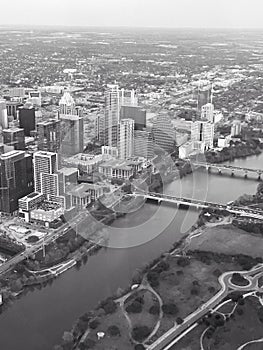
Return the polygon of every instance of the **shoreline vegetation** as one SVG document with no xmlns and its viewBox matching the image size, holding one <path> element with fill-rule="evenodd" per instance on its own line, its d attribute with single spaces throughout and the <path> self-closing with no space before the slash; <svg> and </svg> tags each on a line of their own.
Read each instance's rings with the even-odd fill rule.
<svg viewBox="0 0 263 350">
<path fill-rule="evenodd" d="M 227 211 L 219 211 L 207 208 L 201 211 L 197 222 L 187 235 L 173 245 L 169 251 L 164 253 L 145 266 L 135 271 L 129 286 L 125 290 L 119 289 L 115 294 L 100 302 L 94 310 L 85 313 L 77 319 L 70 331 L 64 333 L 61 345 L 56 345 L 53 350 L 64 350 L 77 349 L 81 350 L 92 349 L 103 349 L 103 339 L 96 339 L 97 334 L 102 328 L 108 344 L 124 341 L 127 347 L 120 343 L 123 349 L 143 350 L 161 335 L 173 326 L 175 320 L 179 325 L 187 315 L 197 309 L 201 301 L 211 298 L 219 288 L 218 277 L 224 272 L 238 269 L 249 270 L 257 264 L 263 262 L 262 257 L 236 253 L 230 255 L 213 251 L 191 250 L 191 240 L 201 234 L 205 229 L 220 226 L 224 228 L 229 215 Z M 172 298 L 166 283 L 175 283 L 174 278 L 178 280 L 180 275 L 186 275 L 190 261 L 194 261 L 199 266 L 200 270 L 207 269 L 207 278 L 212 278 L 213 283 L 202 280 L 198 271 L 194 272 L 198 275 L 192 274 L 188 275 L 193 284 L 186 287 L 191 289 L 191 297 L 198 296 L 192 310 L 188 310 L 187 306 L 182 307 L 183 300 L 181 295 L 180 307 L 171 302 Z M 263 201 L 263 184 L 259 183 L 256 195 L 258 202 Z M 153 334 L 154 327 L 152 318 L 156 319 L 159 314 L 159 330 Z M 162 296 L 162 303 L 157 304 L 157 297 L 148 295 L 152 290 Z M 130 332 L 121 328 L 121 324 L 128 321 Z M 180 267 L 180 271 L 176 270 L 177 277 L 174 277 L 174 265 Z M 206 292 L 200 287 L 204 284 L 208 286 Z M 139 313 L 143 315 L 143 325 L 140 321 Z M 149 311 L 144 311 L 146 304 Z M 112 349 L 120 348 L 113 345 Z M 120 318 L 124 315 L 124 319 Z"/>
</svg>

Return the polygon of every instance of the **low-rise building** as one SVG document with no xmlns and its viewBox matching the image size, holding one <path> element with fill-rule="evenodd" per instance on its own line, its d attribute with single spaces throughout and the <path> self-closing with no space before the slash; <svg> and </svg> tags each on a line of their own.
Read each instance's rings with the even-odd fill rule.
<svg viewBox="0 0 263 350">
<path fill-rule="evenodd" d="M 99 165 L 99 172 L 103 174 L 106 178 L 115 179 L 124 179 L 128 180 L 133 174 L 134 171 L 133 168 L 127 161 L 123 160 L 117 160 L 113 159 L 115 160 L 110 160 Z"/>
<path fill-rule="evenodd" d="M 82 173 L 88 174 L 92 174 L 94 172 L 98 170 L 99 165 L 107 159 L 107 155 L 105 156 L 102 154 L 96 155 L 90 154 L 80 153 L 71 157 L 63 159 L 63 164 L 66 166 L 74 167 L 79 169 Z"/>
<path fill-rule="evenodd" d="M 31 211 L 31 221 L 35 221 L 40 223 L 45 224 L 45 226 L 49 227 L 50 223 L 60 218 L 64 213 L 63 207 L 56 203 L 48 201 L 43 201 L 43 202 L 39 204 L 39 206 Z"/>
<path fill-rule="evenodd" d="M 43 194 L 34 192 L 18 200 L 19 208 L 19 217 L 23 218 L 26 222 L 30 222 L 31 220 L 31 213 L 40 203 L 44 201 L 45 197 Z"/>
</svg>

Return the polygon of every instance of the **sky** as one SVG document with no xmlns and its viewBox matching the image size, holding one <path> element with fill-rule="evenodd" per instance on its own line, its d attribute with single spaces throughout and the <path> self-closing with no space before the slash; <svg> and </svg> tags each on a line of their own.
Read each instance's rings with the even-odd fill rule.
<svg viewBox="0 0 263 350">
<path fill-rule="evenodd" d="M 19 25 L 56 25 L 79 26 L 107 26 L 150 27 L 161 27 L 182 28 L 186 27 L 209 28 L 263 28 L 263 0 L 37 0 L 2 0 L 0 6 L 1 15 L 0 18 L 0 25 L 12 24 Z"/>
</svg>

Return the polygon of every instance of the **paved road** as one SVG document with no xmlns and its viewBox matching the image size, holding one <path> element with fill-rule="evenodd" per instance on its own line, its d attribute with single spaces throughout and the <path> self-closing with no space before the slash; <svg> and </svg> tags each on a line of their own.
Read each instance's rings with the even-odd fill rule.
<svg viewBox="0 0 263 350">
<path fill-rule="evenodd" d="M 84 213 L 79 213 L 74 219 L 64 224 L 59 228 L 55 230 L 53 230 L 49 233 L 41 240 L 27 249 L 4 263 L 0 266 L 0 276 L 8 271 L 16 265 L 24 260 L 28 257 L 34 254 L 43 248 L 43 244 L 47 245 L 66 233 L 76 225 L 78 224 L 86 218 L 87 218 L 87 212 L 82 212 Z"/>
<path fill-rule="evenodd" d="M 219 282 L 221 286 L 221 290 L 217 294 L 204 304 L 200 306 L 197 310 L 184 319 L 184 323 L 180 325 L 177 325 L 172 328 L 146 349 L 151 350 L 155 350 L 170 349 L 173 344 L 176 338 L 180 336 L 181 333 L 188 330 L 188 328 L 192 326 L 205 316 L 209 311 L 213 309 L 228 295 L 230 291 L 249 291 L 257 289 L 257 282 L 258 278 L 255 275 L 263 272 L 263 264 L 254 267 L 251 271 L 235 271 L 227 272 L 223 274 L 219 277 Z M 243 277 L 248 278 L 249 284 L 245 286 L 237 286 L 232 284 L 231 281 L 232 275 L 235 273 L 240 273 Z"/>
</svg>

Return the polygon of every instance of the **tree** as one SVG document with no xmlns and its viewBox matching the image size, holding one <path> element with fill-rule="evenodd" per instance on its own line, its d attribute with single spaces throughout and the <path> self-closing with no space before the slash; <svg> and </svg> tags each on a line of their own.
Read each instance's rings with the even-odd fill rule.
<svg viewBox="0 0 263 350">
<path fill-rule="evenodd" d="M 189 265 L 190 264 L 190 260 L 188 258 L 184 257 L 179 257 L 177 261 L 177 265 L 181 267 L 185 267 Z"/>
<path fill-rule="evenodd" d="M 115 302 L 111 299 L 106 300 L 104 303 L 103 302 L 101 306 L 104 310 L 106 314 L 112 314 L 117 310 L 117 306 Z"/>
<path fill-rule="evenodd" d="M 147 274 L 147 278 L 149 282 L 152 287 L 157 287 L 159 284 L 159 275 L 158 273 L 154 271 L 151 271 Z"/>
<path fill-rule="evenodd" d="M 170 304 L 166 304 L 162 305 L 162 309 L 164 313 L 164 314 L 169 315 L 176 315 L 178 313 L 178 309 L 176 305 L 173 303 L 168 303 Z"/>
<path fill-rule="evenodd" d="M 141 344 L 136 344 L 134 348 L 134 350 L 145 350 L 145 346 Z"/>
<path fill-rule="evenodd" d="M 181 317 L 177 317 L 176 319 L 176 323 L 179 325 L 183 323 L 184 321 Z"/>
<path fill-rule="evenodd" d="M 107 332 L 108 330 L 109 335 L 113 337 L 120 336 L 121 334 L 120 329 L 115 325 L 111 325 L 113 326 L 109 326 Z"/>
<path fill-rule="evenodd" d="M 93 319 L 93 320 L 89 322 L 89 327 L 92 329 L 96 329 L 100 324 L 100 323 L 98 319 Z"/>
<path fill-rule="evenodd" d="M 150 334 L 151 333 L 150 329 L 146 326 L 135 326 L 132 330 L 132 336 L 135 341 L 141 342 L 147 338 Z"/>
<path fill-rule="evenodd" d="M 84 342 L 85 347 L 83 348 L 86 350 L 86 349 L 90 349 L 94 348 L 94 347 L 96 343 L 95 341 L 89 338 L 86 338 Z"/>
<path fill-rule="evenodd" d="M 128 313 L 132 313 L 137 314 L 135 313 L 140 313 L 142 312 L 142 308 L 143 308 L 141 303 L 135 300 L 131 303 L 131 304 L 126 307 L 126 312 Z"/>
<path fill-rule="evenodd" d="M 154 315 L 158 315 L 160 312 L 160 307 L 158 305 L 154 305 L 150 307 L 149 312 L 150 314 Z"/>
</svg>

